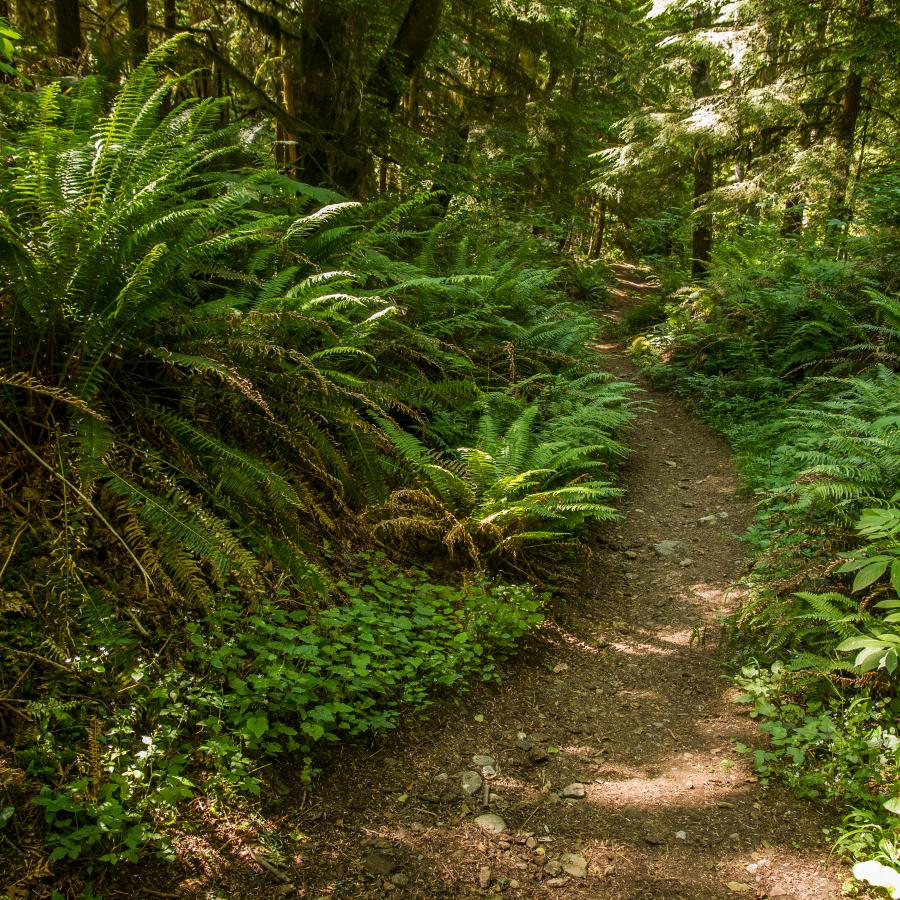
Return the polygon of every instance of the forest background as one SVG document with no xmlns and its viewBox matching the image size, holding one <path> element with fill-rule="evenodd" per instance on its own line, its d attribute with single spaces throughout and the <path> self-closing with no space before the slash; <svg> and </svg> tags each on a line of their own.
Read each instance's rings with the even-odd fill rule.
<svg viewBox="0 0 900 900">
<path fill-rule="evenodd" d="M 259 761 L 289 754 L 308 781 L 336 741 L 365 739 L 496 668 L 572 584 L 564 560 L 607 519 L 636 397 L 633 387 L 599 371 L 592 350 L 617 259 L 650 265 L 660 289 L 628 312 L 621 330 L 649 375 L 688 397 L 731 441 L 760 513 L 747 536 L 756 556 L 749 603 L 729 622 L 744 696 L 769 739 L 752 753 L 761 777 L 785 777 L 801 794 L 839 803 L 846 816 L 836 844 L 845 855 L 900 868 L 897 655 L 900 650 L 900 502 L 898 54 L 898 6 L 888 0 L 602 3 L 310 0 L 0 2 L 0 637 L 1 827 L 6 849 L 38 845 L 46 856 L 34 879 L 74 889 L 113 864 L 169 852 L 192 800 L 204 796 L 210 813 L 267 789 Z"/>
</svg>

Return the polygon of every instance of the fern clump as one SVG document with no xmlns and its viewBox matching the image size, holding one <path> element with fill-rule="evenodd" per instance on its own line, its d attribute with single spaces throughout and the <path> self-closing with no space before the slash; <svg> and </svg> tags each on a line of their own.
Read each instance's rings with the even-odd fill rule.
<svg viewBox="0 0 900 900">
<path fill-rule="evenodd" d="M 44 490 L 65 508 L 66 552 L 105 533 L 123 548 L 151 597 L 176 596 L 207 605 L 216 587 L 232 580 L 251 588 L 265 565 L 274 563 L 301 587 L 322 582 L 305 549 L 316 530 L 334 531 L 336 508 L 348 523 L 368 488 L 356 471 L 378 483 L 377 434 L 368 412 L 382 412 L 378 392 L 356 374 L 373 332 L 395 309 L 389 301 L 353 291 L 354 278 L 334 253 L 357 213 L 355 203 L 320 204 L 328 194 L 295 185 L 263 169 L 253 169 L 252 133 L 220 126 L 220 100 L 170 102 L 179 79 L 158 79 L 156 72 L 170 46 L 155 51 L 132 76 L 109 111 L 85 134 L 81 103 L 62 102 L 57 84 L 42 91 L 37 121 L 23 139 L 16 163 L 0 175 L 3 210 L 0 265 L 6 287 L 0 327 L 4 363 L 0 383 L 3 447 L 21 462 L 19 488 L 32 469 L 49 480 Z"/>
</svg>

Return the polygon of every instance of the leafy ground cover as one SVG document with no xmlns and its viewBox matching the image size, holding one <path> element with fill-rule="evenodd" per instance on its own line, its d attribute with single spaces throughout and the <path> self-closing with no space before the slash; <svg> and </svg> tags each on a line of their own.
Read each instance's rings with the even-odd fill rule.
<svg viewBox="0 0 900 900">
<path fill-rule="evenodd" d="M 267 760 L 289 753 L 304 780 L 313 775 L 328 744 L 390 729 L 401 716 L 465 688 L 468 678 L 496 678 L 495 661 L 541 620 L 547 591 L 531 589 L 526 576 L 546 568 L 542 547 L 572 540 L 591 522 L 612 519 L 613 471 L 626 452 L 615 435 L 631 418 L 628 384 L 596 371 L 584 342 L 596 326 L 561 290 L 563 271 L 549 267 L 543 241 L 502 220 L 479 224 L 466 210 L 449 219 L 427 194 L 404 205 L 368 209 L 268 170 L 252 129 L 218 127 L 222 101 L 175 101 L 181 78 L 159 72 L 178 42 L 152 52 L 103 113 L 99 83 L 89 77 L 65 94 L 57 83 L 36 94 L 32 125 L 11 140 L 11 161 L 0 174 L 3 302 L 0 308 L 0 440 L 4 462 L 0 638 L 5 656 L 2 708 L 12 718 L 4 753 L 2 825 L 18 841 L 41 838 L 55 879 L 62 861 L 92 870 L 165 850 L 176 812 L 201 798 L 210 811 L 259 792 Z M 506 236 L 498 245 L 472 239 L 486 228 Z"/>
<path fill-rule="evenodd" d="M 893 277 L 883 270 L 880 257 L 890 231 L 874 212 L 868 239 L 857 240 L 846 258 L 836 260 L 826 248 L 800 245 L 778 252 L 765 233 L 738 245 L 744 262 L 736 267 L 727 250 L 705 286 L 671 297 L 664 322 L 634 345 L 650 371 L 686 395 L 731 440 L 747 488 L 757 497 L 757 517 L 745 536 L 757 559 L 748 581 L 751 597 L 730 622 L 744 661 L 737 683 L 769 743 L 760 749 L 738 748 L 753 755 L 760 776 L 784 778 L 801 795 L 839 804 L 846 818 L 834 834 L 835 847 L 853 861 L 876 861 L 895 870 L 900 862 L 900 747 L 897 655 L 900 649 L 900 565 L 898 561 L 900 460 L 900 314 Z"/>
</svg>

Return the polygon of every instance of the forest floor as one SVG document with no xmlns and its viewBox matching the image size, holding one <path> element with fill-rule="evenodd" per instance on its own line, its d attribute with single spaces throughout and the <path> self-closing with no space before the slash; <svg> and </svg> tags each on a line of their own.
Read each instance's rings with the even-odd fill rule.
<svg viewBox="0 0 900 900">
<path fill-rule="evenodd" d="M 502 685 L 479 687 L 456 705 L 433 711 L 431 720 L 402 728 L 373 749 L 341 749 L 307 795 L 285 781 L 283 794 L 269 805 L 268 818 L 181 840 L 175 881 L 170 870 L 143 871 L 132 887 L 122 883 L 109 896 L 369 898 L 444 898 L 498 894 L 518 898 L 785 898 L 825 900 L 840 897 L 841 869 L 828 855 L 823 833 L 829 811 L 796 799 L 780 786 L 759 784 L 745 756 L 735 753 L 734 742 L 761 743 L 755 725 L 735 706 L 720 643 L 720 618 L 739 602 L 739 593 L 728 589 L 746 568 L 738 536 L 751 519 L 751 501 L 738 495 L 730 454 L 724 442 L 673 397 L 644 386 L 645 407 L 630 436 L 634 451 L 624 474 L 623 521 L 609 527 L 583 558 L 581 597 L 562 606 L 520 657 L 505 669 Z M 612 343 L 597 345 L 600 366 L 623 377 L 640 380 L 623 347 Z M 618 305 L 625 305 L 650 287 L 640 271 L 619 267 Z"/>
</svg>

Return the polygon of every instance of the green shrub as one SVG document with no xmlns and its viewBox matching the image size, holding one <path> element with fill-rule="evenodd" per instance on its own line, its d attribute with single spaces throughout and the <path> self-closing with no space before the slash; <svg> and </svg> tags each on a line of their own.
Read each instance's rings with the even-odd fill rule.
<svg viewBox="0 0 900 900">
<path fill-rule="evenodd" d="M 44 809 L 46 840 L 53 859 L 88 859 L 101 864 L 135 860 L 145 846 L 166 849 L 165 825 L 177 805 L 201 793 L 214 803 L 261 790 L 261 762 L 288 753 L 298 760 L 300 777 L 307 781 L 322 762 L 323 745 L 392 728 L 404 712 L 424 709 L 438 696 L 461 692 L 472 675 L 488 680 L 496 678 L 496 659 L 513 651 L 521 637 L 541 621 L 543 598 L 527 587 L 495 584 L 479 578 L 458 586 L 432 583 L 422 570 L 396 568 L 381 555 L 360 558 L 360 568 L 338 584 L 342 602 L 319 611 L 300 608 L 286 598 L 261 602 L 248 611 L 237 593 L 205 617 L 185 622 L 189 650 L 176 666 L 167 658 L 107 659 L 101 649 L 78 657 L 77 671 L 116 667 L 111 686 L 126 685 L 128 701 L 117 700 L 117 689 L 90 715 L 36 702 L 27 707 L 42 733 L 18 758 L 27 775 L 50 781 L 51 774 L 75 766 L 82 774 L 58 786 L 44 785 L 34 802 Z M 70 735 L 87 729 L 88 741 L 77 756 Z"/>
</svg>

